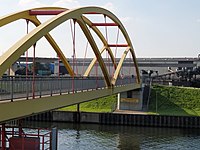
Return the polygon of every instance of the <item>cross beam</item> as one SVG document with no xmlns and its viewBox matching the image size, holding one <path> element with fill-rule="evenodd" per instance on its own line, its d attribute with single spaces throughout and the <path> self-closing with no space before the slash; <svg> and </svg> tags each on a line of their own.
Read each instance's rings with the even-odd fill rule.
<svg viewBox="0 0 200 150">
<path fill-rule="evenodd" d="M 62 9 L 60 10 L 29 10 L 29 15 L 57 15 L 65 11 L 66 11 L 66 9 Z"/>
</svg>

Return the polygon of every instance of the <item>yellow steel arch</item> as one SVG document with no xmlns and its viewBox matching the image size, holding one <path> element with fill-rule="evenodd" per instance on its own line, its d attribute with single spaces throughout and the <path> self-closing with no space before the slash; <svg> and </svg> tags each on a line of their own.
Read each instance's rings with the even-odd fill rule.
<svg viewBox="0 0 200 150">
<path fill-rule="evenodd" d="M 36 16 L 29 15 L 29 11 L 31 10 L 27 10 L 23 11 L 20 11 L 22 12 L 15 13 L 1 17 L 0 18 L 0 27 L 4 26 L 5 25 L 20 19 L 26 19 L 32 22 L 36 27 L 40 25 L 41 23 L 37 18 Z M 57 44 L 49 33 L 48 32 L 45 36 L 48 41 L 50 44 L 54 49 L 59 56 L 71 76 L 74 76 L 74 73 L 69 63 L 68 62 L 67 58 L 66 58 Z M 48 9 L 58 10 L 62 9 L 63 11 L 63 8 L 55 7 L 43 7 L 45 8 L 40 8 L 30 9 L 33 10 L 50 10 Z M 64 9 L 67 10 L 69 9 Z"/>
<path fill-rule="evenodd" d="M 0 77 L 4 73 L 7 68 L 12 64 L 31 46 L 42 37 L 44 36 L 54 28 L 65 21 L 69 19 L 74 19 L 78 22 L 89 42 L 95 54 L 104 75 L 107 86 L 111 86 L 111 81 L 108 74 L 107 70 L 100 53 L 96 44 L 88 28 L 85 23 L 85 20 L 82 15 L 83 14 L 90 12 L 95 12 L 103 14 L 107 16 L 111 19 L 117 24 L 118 24 L 120 29 L 124 36 L 127 42 L 130 47 L 131 55 L 132 53 L 134 63 L 136 68 L 137 78 L 138 83 L 140 83 L 139 71 L 138 70 L 136 59 L 132 45 L 127 33 L 125 29 L 117 17 L 110 12 L 102 8 L 96 7 L 86 7 L 82 8 L 76 9 L 66 11 L 59 14 L 40 25 L 16 43 L 5 53 L 1 56 L 0 63 Z M 117 76 L 119 73 L 119 69 L 115 71 L 115 77 L 117 80 Z M 102 34 L 98 33 L 98 36 Z M 119 65 L 118 68 L 121 68 Z"/>
<path fill-rule="evenodd" d="M 111 86 L 111 82 L 109 78 L 109 76 L 102 58 L 99 53 L 98 48 L 91 34 L 81 17 L 82 13 L 86 13 L 90 11 L 96 11 L 96 7 L 89 7 L 87 8 L 82 8 L 66 11 L 57 15 L 54 17 L 48 20 L 44 23 L 40 25 L 29 33 L 16 43 L 6 52 L 1 56 L 0 63 L 0 77 L 5 72 L 7 68 L 17 60 L 26 50 L 42 37 L 52 30 L 54 28 L 65 21 L 72 18 L 77 20 L 85 34 L 97 58 L 100 66 L 104 75 L 107 86 Z"/>
<path fill-rule="evenodd" d="M 35 8 L 22 11 L 14 13 L 0 17 L 0 27 L 1 27 L 14 21 L 21 19 L 31 19 L 33 20 L 37 17 L 34 15 L 29 15 L 29 11 L 32 10 L 49 10 L 49 9 L 53 10 L 51 9 L 56 10 L 63 10 L 64 8 L 56 7 L 43 7 L 39 8 Z M 69 10 L 67 9 L 65 7 L 65 11 L 66 10 Z"/>
<path fill-rule="evenodd" d="M 0 17 L 0 27 L 15 21 L 21 19 L 26 19 L 32 22 L 35 26 L 39 26 L 41 23 L 37 18 L 36 16 L 30 15 L 29 16 L 29 11 L 32 10 L 64 10 L 64 8 L 56 7 L 44 7 L 42 8 L 36 8 L 23 11 L 17 12 L 19 13 L 14 13 L 6 16 Z M 48 34 L 45 36 L 48 41 L 60 57 L 60 58 L 67 69 L 70 75 L 73 76 L 74 74 L 74 73 L 71 66 L 69 64 L 66 57 L 64 55 L 59 47 L 53 39 L 50 34 Z M 102 41 L 104 45 L 108 45 L 108 44 L 104 37 L 101 33 L 97 27 L 93 26 L 92 27 L 92 23 L 90 20 L 83 16 L 84 22 L 91 27 L 101 40 Z M 96 57 L 95 57 L 87 69 L 84 75 L 84 76 L 88 76 L 96 61 L 97 61 Z M 106 49 L 102 49 L 104 50 L 100 53 L 104 53 L 102 52 L 107 49 L 109 53 L 110 56 L 116 70 L 116 65 L 114 56 L 110 48 L 111 47 L 107 47 Z M 65 10 L 69 10 L 67 9 L 65 8 Z"/>
<path fill-rule="evenodd" d="M 133 47 L 130 39 L 127 32 L 126 31 L 123 25 L 120 21 L 115 15 L 110 12 L 108 13 L 102 13 L 107 16 L 116 23 L 124 36 L 127 42 L 129 47 L 130 47 L 129 49 L 131 53 L 136 70 L 137 77 L 136 80 L 137 78 L 137 83 L 140 83 L 140 79 L 139 70 L 138 68 L 136 56 L 134 52 L 134 48 Z M 89 20 L 85 20 L 88 18 L 83 18 L 83 19 L 88 25 L 92 27 L 92 28 L 98 35 L 103 42 L 105 47 L 106 46 L 108 47 L 106 48 L 110 51 L 109 52 L 111 51 L 107 44 L 108 44 L 104 37 L 101 37 L 102 35 L 98 29 L 99 28 L 95 28 L 97 27 L 91 25 L 91 21 L 90 23 Z M 87 69 L 84 75 L 84 76 L 88 76 L 91 70 L 95 63 L 96 58 L 95 57 Z M 119 75 L 120 70 L 116 68 L 115 75 Z M 112 82 L 113 83 L 115 83 L 117 79 L 117 77 L 113 77 Z M 121 69 L 122 63 L 120 66 L 120 62 L 117 67 Z M 113 55 L 109 53 L 111 57 L 111 59 Z M 125 59 L 124 57 L 123 61 Z M 112 61 L 113 63 L 115 62 L 113 61 Z M 103 50 L 105 50 L 104 48 Z M 126 55 L 125 56 L 126 58 Z M 115 67 L 115 64 L 114 65 Z"/>
<path fill-rule="evenodd" d="M 122 66 L 125 58 L 126 58 L 127 55 L 130 50 L 130 47 L 127 47 L 122 56 L 119 62 L 116 70 L 113 77 L 111 82 L 113 86 L 114 85 L 115 85 L 117 78 L 118 77 Z"/>
<path fill-rule="evenodd" d="M 110 12 L 111 13 L 106 14 L 106 16 L 107 16 L 114 22 L 119 26 L 119 28 L 121 31 L 128 44 L 129 48 L 130 46 L 130 51 L 132 55 L 133 61 L 135 66 L 137 78 L 135 79 L 137 79 L 137 83 L 140 83 L 140 78 L 139 71 L 137 63 L 137 61 L 133 46 L 130 39 L 128 34 L 126 30 L 125 29 L 125 28 L 121 22 L 115 15 Z M 118 73 L 116 73 L 117 69 L 116 68 L 115 74 L 120 74 L 119 73 L 120 70 L 118 70 Z M 112 79 L 112 81 L 114 80 L 116 79 Z M 121 68 L 120 66 L 119 68 Z"/>
<path fill-rule="evenodd" d="M 111 60 L 113 63 L 115 70 L 117 66 L 115 60 L 114 56 L 111 49 L 110 48 L 109 46 L 108 48 L 108 44 L 106 40 L 102 34 L 96 26 L 92 26 L 92 22 L 90 20 L 83 16 L 83 19 L 86 24 L 90 26 L 90 28 L 94 29 L 93 30 L 98 36 L 101 40 L 103 42 L 104 46 L 100 52 L 101 54 L 106 50 L 107 50 L 111 58 Z M 95 64 L 97 60 L 96 56 L 94 59 L 93 57 L 93 59 L 88 67 L 85 72 L 84 75 L 86 77 L 88 76 Z"/>
<path fill-rule="evenodd" d="M 83 76 L 86 77 L 88 76 L 91 71 L 91 70 L 95 64 L 97 60 L 97 59 L 95 56 L 93 59 L 86 70 Z M 100 53 L 101 55 L 103 52 L 107 47 L 106 48 L 105 46 L 101 48 Z"/>
<path fill-rule="evenodd" d="M 96 44 L 94 39 L 88 28 L 82 19 L 81 16 L 80 16 L 77 21 L 82 29 L 90 44 L 95 54 L 101 68 L 107 85 L 109 88 L 111 85 L 111 80 L 110 80 L 108 72 L 105 64 Z"/>
</svg>

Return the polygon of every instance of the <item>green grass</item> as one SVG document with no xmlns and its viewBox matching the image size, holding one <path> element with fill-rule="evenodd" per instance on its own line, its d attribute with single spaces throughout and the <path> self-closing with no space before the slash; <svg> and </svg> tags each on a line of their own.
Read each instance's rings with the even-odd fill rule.
<svg viewBox="0 0 200 150">
<path fill-rule="evenodd" d="M 160 86 L 156 85 L 158 86 L 153 86 L 151 94 L 149 109 L 150 112 L 148 113 L 152 113 L 162 115 L 168 115 L 187 116 L 200 116 L 200 89 L 194 88 L 177 87 L 173 86 L 172 87 L 166 86 Z M 157 101 L 157 112 L 156 109 L 156 99 Z"/>
<path fill-rule="evenodd" d="M 192 88 L 178 87 L 160 86 L 156 85 L 155 87 L 154 85 L 151 91 L 151 95 L 149 107 L 149 114 L 169 115 L 180 116 L 200 116 L 200 89 Z M 109 96 L 107 97 L 101 98 L 80 104 L 80 111 L 85 112 L 112 112 L 114 109 L 116 105 L 117 101 L 117 97 L 118 96 L 114 95 L 113 96 Z M 66 107 L 58 110 L 65 111 L 77 111 L 77 105 L 73 105 L 73 106 Z M 157 112 L 156 109 L 156 98 L 157 100 Z"/>
<path fill-rule="evenodd" d="M 113 96 L 109 96 L 107 97 L 101 98 L 87 102 L 83 103 L 80 104 L 80 111 L 85 112 L 112 112 L 116 105 L 117 101 L 117 96 L 115 95 L 111 95 Z M 59 110 L 64 111 L 76 111 L 77 109 L 77 105 L 74 105 L 67 107 L 59 109 Z"/>
</svg>

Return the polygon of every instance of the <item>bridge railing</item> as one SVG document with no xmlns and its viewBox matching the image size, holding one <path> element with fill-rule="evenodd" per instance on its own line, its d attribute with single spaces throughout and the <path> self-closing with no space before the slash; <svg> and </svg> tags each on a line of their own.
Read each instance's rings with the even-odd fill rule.
<svg viewBox="0 0 200 150">
<path fill-rule="evenodd" d="M 15 99 L 25 98 L 26 99 L 30 99 L 38 97 L 41 97 L 45 95 L 49 95 L 52 96 L 56 94 L 72 93 L 77 92 L 81 92 L 90 90 L 94 90 L 102 88 L 106 88 L 106 85 L 103 77 L 73 77 L 75 78 L 69 77 L 46 77 L 36 76 L 34 80 L 31 76 L 26 77 L 24 76 L 6 76 L 2 78 L 0 78 L 0 101 L 5 100 L 9 100 L 13 101 Z M 132 77 L 127 76 L 125 77 L 119 77 L 116 83 L 116 86 L 121 86 L 127 84 L 134 83 L 135 79 Z"/>
</svg>

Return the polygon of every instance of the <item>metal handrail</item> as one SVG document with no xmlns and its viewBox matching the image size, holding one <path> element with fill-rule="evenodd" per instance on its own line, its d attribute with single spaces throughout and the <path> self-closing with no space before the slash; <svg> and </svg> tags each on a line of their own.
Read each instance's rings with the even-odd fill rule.
<svg viewBox="0 0 200 150">
<path fill-rule="evenodd" d="M 32 76 L 5 76 L 0 79 L 0 101 L 4 100 L 2 101 L 8 100 L 12 101 L 15 99 L 23 99 L 21 98 L 30 99 L 36 97 L 41 97 L 47 95 L 51 96 L 60 94 L 77 92 L 81 92 L 91 90 L 95 90 L 103 88 L 107 88 L 106 84 L 103 77 L 102 76 L 96 77 L 74 77 L 74 78 L 67 76 L 62 76 L 58 77 L 52 76 L 36 76 L 34 80 L 34 85 Z M 130 76 L 126 76 L 124 77 L 119 77 L 117 81 L 115 86 L 119 86 L 128 84 L 136 82 L 134 77 Z M 33 96 L 33 91 L 34 93 L 34 97 Z"/>
</svg>

